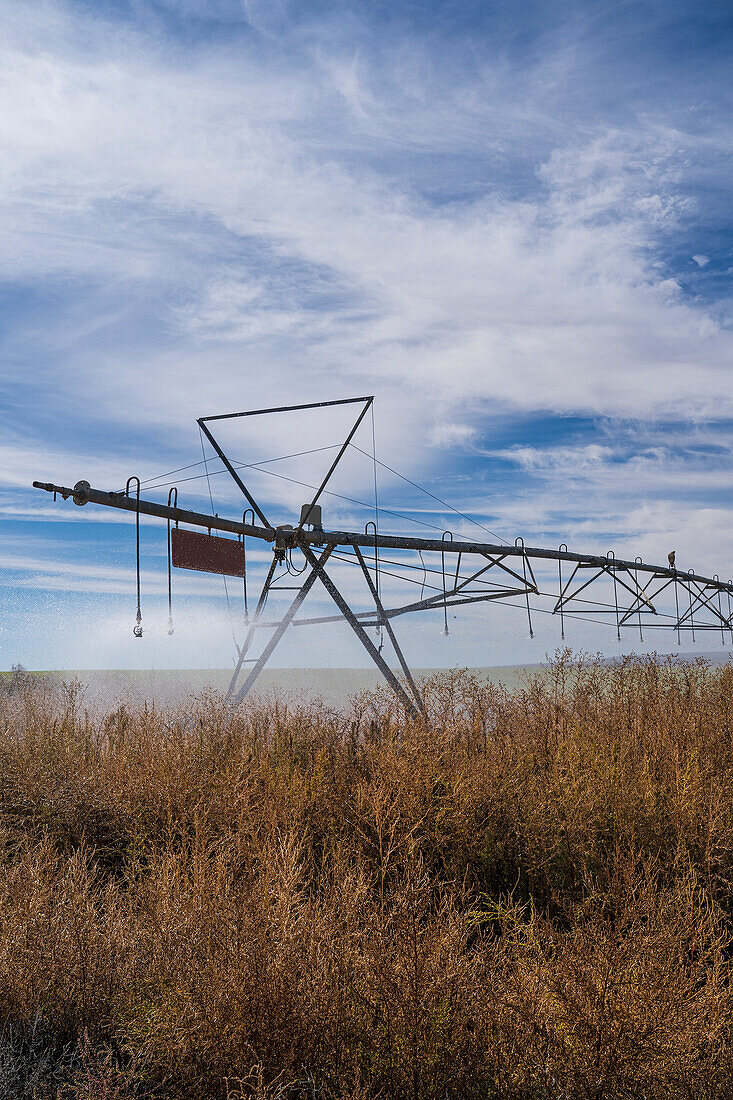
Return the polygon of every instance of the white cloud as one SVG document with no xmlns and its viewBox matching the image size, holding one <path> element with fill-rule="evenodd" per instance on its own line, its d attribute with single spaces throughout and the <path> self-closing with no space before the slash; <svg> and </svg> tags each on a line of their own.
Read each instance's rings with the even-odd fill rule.
<svg viewBox="0 0 733 1100">
<path fill-rule="evenodd" d="M 614 453 L 612 448 L 595 443 L 577 447 L 566 447 L 540 448 L 529 446 L 518 446 L 504 452 L 493 452 L 498 456 L 517 463 L 524 470 L 541 470 L 545 472 L 559 472 L 568 473 L 593 467 L 594 468 L 610 459 Z"/>
<path fill-rule="evenodd" d="M 444 465 L 449 447 L 474 452 L 486 410 L 677 420 L 733 415 L 732 340 L 724 308 L 691 298 L 667 263 L 665 243 L 697 213 L 684 185 L 689 165 L 728 147 L 730 125 L 702 138 L 657 114 L 566 125 L 548 107 L 581 46 L 576 42 L 545 51 L 530 73 L 514 71 L 507 56 L 477 58 L 475 72 L 440 77 L 425 41 L 396 41 L 375 52 L 317 27 L 281 53 L 282 32 L 293 6 L 251 0 L 242 8 L 217 0 L 216 10 L 248 19 L 259 35 L 185 53 L 148 30 L 133 30 L 59 3 L 38 3 L 5 12 L 0 99 L 0 273 L 9 284 L 44 291 L 55 312 L 22 310 L 4 345 L 8 389 L 24 430 L 0 447 L 1 484 L 19 495 L 33 477 L 117 487 L 132 467 L 146 472 L 198 459 L 193 418 L 208 412 L 376 392 L 380 457 L 411 474 Z M 681 526 L 680 552 L 695 558 L 717 545 L 728 554 L 725 509 L 679 502 L 676 493 L 713 497 L 726 483 L 722 469 L 641 448 L 620 457 L 611 443 L 578 446 L 513 448 L 504 454 L 536 483 L 502 502 L 502 527 L 593 540 L 612 530 L 634 536 L 643 551 L 658 555 Z M 293 443 L 287 429 L 252 427 L 246 441 L 256 456 Z M 302 489 L 273 480 L 268 499 L 291 511 L 301 504 Z M 352 496 L 367 492 L 369 470 L 352 467 Z M 514 186 L 512 158 L 523 147 L 525 183 Z M 471 159 L 465 188 L 453 184 L 459 158 Z M 62 570 L 40 570 L 47 584 L 61 584 Z M 349 509 L 329 500 L 330 515 L 349 516 Z M 49 432 L 49 409 L 65 431 Z M 206 10 L 197 0 L 187 0 L 185 12 Z M 436 186 L 421 186 L 419 163 Z M 473 502 L 482 514 L 489 511 L 484 495 Z M 28 398 L 17 394 L 29 379 L 34 389 Z M 3 514 L 20 515 L 25 498 Z M 40 393 L 47 416 L 36 420 Z M 46 518 L 47 500 L 32 514 Z"/>
<path fill-rule="evenodd" d="M 101 24 L 91 27 L 96 49 L 81 57 L 64 43 L 40 53 L 17 41 L 5 47 L 6 90 L 0 139 L 4 178 L 5 272 L 9 278 L 46 277 L 52 272 L 94 279 L 111 278 L 126 301 L 163 280 L 175 301 L 185 287 L 185 306 L 168 305 L 167 324 L 183 343 L 193 334 L 212 367 L 201 376 L 196 353 L 113 353 L 114 372 L 79 362 L 65 389 L 84 387 L 102 410 L 128 411 L 121 395 L 140 390 L 151 398 L 133 407 L 136 418 L 170 421 L 202 409 L 215 390 L 220 404 L 234 400 L 231 369 L 240 354 L 257 396 L 278 386 L 307 387 L 297 380 L 304 370 L 334 382 L 346 374 L 357 388 L 373 384 L 385 394 L 407 389 L 422 415 L 438 400 L 447 420 L 459 402 L 488 398 L 521 408 L 576 410 L 633 415 L 708 415 L 733 410 L 724 385 L 731 351 L 731 335 L 698 303 L 684 301 L 675 282 L 653 266 L 650 254 L 657 234 L 685 214 L 688 201 L 676 193 L 681 152 L 695 144 L 690 136 L 655 125 L 612 130 L 558 148 L 540 169 L 541 193 L 520 202 L 493 194 L 489 178 L 477 199 L 435 208 L 405 193 L 397 182 L 329 153 L 322 158 L 313 137 L 335 102 L 356 94 L 341 65 L 269 70 L 246 52 L 237 67 L 221 53 L 185 68 L 134 38 L 120 41 Z M 212 233 L 267 246 L 282 263 L 303 266 L 300 281 L 257 260 L 220 267 L 212 255 L 201 262 L 200 245 Z M 322 272 L 346 296 L 311 309 L 304 304 L 309 272 Z M 389 107 L 373 90 L 360 98 L 364 135 Z M 254 351 L 271 365 L 265 378 L 252 377 Z M 191 254 L 177 246 L 183 218 Z M 298 127 L 307 121 L 308 140 L 298 140 Z M 480 103 L 470 121 L 480 132 Z"/>
</svg>

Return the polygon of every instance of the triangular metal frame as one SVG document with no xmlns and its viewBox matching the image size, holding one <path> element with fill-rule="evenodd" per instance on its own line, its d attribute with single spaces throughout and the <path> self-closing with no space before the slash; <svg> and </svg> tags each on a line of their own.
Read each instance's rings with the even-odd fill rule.
<svg viewBox="0 0 733 1100">
<path fill-rule="evenodd" d="M 220 459 L 263 524 L 271 530 L 275 529 L 266 516 L 229 459 L 211 430 L 207 425 L 212 422 L 247 417 L 298 411 L 360 403 L 363 407 L 332 464 L 303 515 L 310 515 L 367 412 L 373 404 L 373 396 L 292 405 L 208 416 L 196 419 L 200 429 L 204 433 Z M 304 521 L 300 520 L 296 532 L 296 537 L 300 534 Z"/>
</svg>

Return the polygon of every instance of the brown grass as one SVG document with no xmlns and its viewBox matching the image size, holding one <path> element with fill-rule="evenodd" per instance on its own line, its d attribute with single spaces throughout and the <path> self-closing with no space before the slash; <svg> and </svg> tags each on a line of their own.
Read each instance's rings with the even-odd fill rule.
<svg viewBox="0 0 733 1100">
<path fill-rule="evenodd" d="M 61 687 L 16 673 L 0 689 L 0 1096 L 40 1098 L 214 1097 L 411 1098 L 720 1098 L 732 1095 L 731 933 L 733 929 L 733 668 L 632 658 L 611 666 L 565 654 L 514 692 L 453 672 L 425 682 L 430 721 L 407 724 L 387 693 L 365 693 L 346 714 L 309 704 L 259 701 L 233 711 L 208 695 L 174 711 L 121 708 L 99 720 L 86 713 L 79 684 Z"/>
</svg>

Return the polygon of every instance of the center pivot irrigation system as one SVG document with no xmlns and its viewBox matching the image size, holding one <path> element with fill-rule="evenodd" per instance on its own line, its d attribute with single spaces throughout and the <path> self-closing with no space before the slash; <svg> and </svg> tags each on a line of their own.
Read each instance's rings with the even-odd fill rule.
<svg viewBox="0 0 733 1100">
<path fill-rule="evenodd" d="M 641 640 L 647 627 L 664 627 L 675 632 L 680 643 L 682 632 L 720 631 L 722 643 L 733 642 L 732 582 L 677 569 L 673 550 L 666 567 L 616 558 L 612 550 L 604 555 L 571 552 L 564 543 L 557 549 L 529 547 L 518 537 L 513 544 L 468 541 L 445 529 L 439 538 L 382 533 L 380 517 L 400 514 L 378 507 L 375 453 L 372 396 L 202 417 L 197 421 L 201 432 L 243 495 L 247 507 L 241 522 L 179 508 L 177 487 L 170 487 L 166 505 L 141 498 L 139 477 L 130 478 L 124 491 L 104 492 L 81 480 L 73 488 L 34 481 L 34 486 L 80 505 L 91 503 L 133 512 L 136 520 L 137 574 L 137 619 L 133 633 L 141 637 L 139 527 L 141 514 L 167 520 L 169 612 L 171 597 L 171 565 L 221 575 L 243 577 L 245 637 L 238 650 L 228 696 L 240 702 L 251 689 L 289 626 L 346 621 L 407 710 L 414 715 L 423 711 L 423 701 L 395 635 L 392 621 L 402 615 L 431 611 L 441 613 L 444 633 L 448 634 L 448 609 L 494 601 L 521 607 L 533 637 L 533 613 L 557 615 L 563 640 L 568 616 L 614 626 L 620 641 L 622 628 L 637 630 Z M 361 406 L 344 442 L 329 449 L 338 451 L 324 477 L 300 512 L 298 524 L 272 524 L 241 476 L 242 470 L 262 467 L 232 461 L 214 435 L 211 425 L 226 420 L 349 405 Z M 326 488 L 349 448 L 361 451 L 352 441 L 369 411 L 372 416 L 372 451 L 375 516 L 362 531 L 324 530 L 320 500 L 325 495 L 339 497 Z M 273 554 L 253 611 L 247 597 L 247 539 L 271 545 Z M 355 566 L 362 578 L 370 609 L 354 611 L 325 565 L 337 562 Z M 335 615 L 296 619 L 298 611 L 317 581 L 339 609 Z M 272 622 L 262 617 L 269 595 L 282 590 L 296 592 L 283 615 Z M 421 589 L 419 598 L 386 607 L 385 589 L 399 590 L 399 583 Z M 386 632 L 405 679 L 400 680 L 381 653 Z M 259 630 L 271 631 L 258 657 L 248 656 Z M 289 575 L 300 579 L 296 586 L 278 582 Z M 459 516 L 488 532 L 483 525 L 459 512 Z M 243 683 L 237 687 L 245 665 L 251 666 Z M 456 513 L 446 502 L 423 490 L 445 507 Z M 211 532 L 220 531 L 236 538 L 224 538 Z M 367 631 L 376 630 L 376 643 Z"/>
</svg>

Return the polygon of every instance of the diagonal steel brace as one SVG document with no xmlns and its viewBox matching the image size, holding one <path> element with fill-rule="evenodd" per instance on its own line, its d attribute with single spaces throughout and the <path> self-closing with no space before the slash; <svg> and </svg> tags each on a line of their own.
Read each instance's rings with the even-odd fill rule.
<svg viewBox="0 0 733 1100">
<path fill-rule="evenodd" d="M 227 693 L 226 698 L 229 699 L 233 693 L 243 664 L 250 647 L 269 592 L 276 567 L 276 559 L 274 556 L 262 588 L 255 611 L 251 620 L 248 632 L 239 651 L 237 661 Z"/>
<path fill-rule="evenodd" d="M 318 577 L 364 647 L 408 712 L 413 717 L 419 717 L 419 711 L 414 703 L 377 649 L 330 577 L 325 571 L 320 570 Z M 313 567 L 317 564 L 317 560 L 309 546 L 301 542 L 301 548 L 306 558 Z"/>
<path fill-rule="evenodd" d="M 247 678 L 235 698 L 235 702 L 241 702 L 251 688 L 261 672 L 316 580 L 333 549 L 333 545 L 329 545 L 322 553 L 318 560 L 310 553 L 312 569 L 260 656 L 254 665 Z"/>
<path fill-rule="evenodd" d="M 383 625 L 387 632 L 406 679 L 415 698 L 419 710 L 424 713 L 424 703 L 396 638 L 393 628 L 387 616 L 377 589 L 367 567 L 359 546 L 354 546 L 354 550 L 369 587 L 376 606 L 379 618 L 379 625 Z"/>
</svg>

